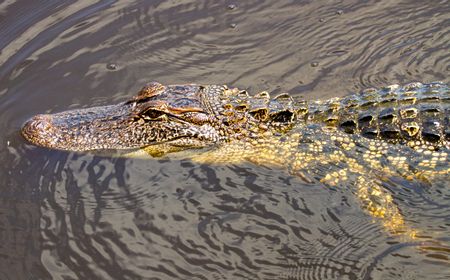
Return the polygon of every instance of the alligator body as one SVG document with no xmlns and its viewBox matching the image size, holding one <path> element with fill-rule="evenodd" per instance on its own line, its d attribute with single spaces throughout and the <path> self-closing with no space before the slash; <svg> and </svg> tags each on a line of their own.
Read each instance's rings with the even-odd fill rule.
<svg viewBox="0 0 450 280">
<path fill-rule="evenodd" d="M 370 139 L 384 140 L 390 143 L 397 143 L 436 149 L 449 146 L 450 137 L 449 120 L 449 89 L 445 84 L 439 83 L 426 84 L 414 83 L 401 87 L 394 85 L 386 87 L 380 90 L 370 89 L 359 94 L 325 101 L 310 102 L 295 100 L 287 94 L 282 94 L 270 99 L 268 92 L 262 92 L 254 96 L 249 96 L 247 92 L 225 86 L 209 85 L 184 85 L 164 86 L 155 82 L 144 87 L 137 96 L 122 104 L 69 111 L 50 115 L 37 115 L 24 125 L 22 132 L 26 139 L 35 144 L 46 147 L 65 150 L 82 151 L 104 149 L 126 149 L 141 148 L 151 145 L 164 143 L 178 147 L 203 147 L 245 138 L 249 140 L 261 138 L 263 134 L 285 133 L 300 128 L 316 124 L 322 128 L 339 130 L 349 134 L 357 134 Z"/>
<path fill-rule="evenodd" d="M 259 164 L 269 164 L 282 166 L 307 181 L 318 181 L 331 186 L 347 183 L 354 186 L 354 191 L 371 215 L 384 218 L 383 222 L 387 228 L 396 231 L 403 226 L 403 221 L 389 193 L 381 186 L 388 176 L 398 176 L 414 180 L 430 180 L 437 176 L 442 176 L 448 181 L 450 137 L 450 89 L 446 84 L 437 82 L 428 84 L 414 83 L 403 86 L 393 85 L 378 90 L 370 89 L 354 95 L 322 101 L 309 102 L 295 99 L 285 93 L 272 98 L 265 91 L 251 97 L 246 91 L 219 85 L 175 85 L 167 86 L 154 82 L 144 87 L 136 97 L 117 105 L 90 108 L 34 117 L 25 124 L 22 130 L 24 137 L 36 145 L 63 150 L 82 151 L 105 149 L 136 149 L 154 155 L 195 148 L 209 148 L 194 151 L 192 157 L 198 161 L 229 162 L 249 161 Z"/>
</svg>

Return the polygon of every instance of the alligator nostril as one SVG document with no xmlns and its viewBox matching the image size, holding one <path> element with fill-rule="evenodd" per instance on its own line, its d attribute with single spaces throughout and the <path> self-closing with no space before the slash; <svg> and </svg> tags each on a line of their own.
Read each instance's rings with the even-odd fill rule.
<svg viewBox="0 0 450 280">
<path fill-rule="evenodd" d="M 38 115 L 34 117 L 29 121 L 30 126 L 34 129 L 38 130 L 39 131 L 47 131 L 50 129 L 51 125 L 51 117 L 48 115 Z"/>
</svg>

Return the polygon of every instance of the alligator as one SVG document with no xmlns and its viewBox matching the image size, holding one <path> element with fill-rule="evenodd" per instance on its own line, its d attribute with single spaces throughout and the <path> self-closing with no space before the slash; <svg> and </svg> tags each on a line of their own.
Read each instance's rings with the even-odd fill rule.
<svg viewBox="0 0 450 280">
<path fill-rule="evenodd" d="M 382 218 L 384 227 L 394 232 L 406 232 L 403 219 L 390 194 L 382 185 L 392 177 L 429 182 L 438 177 L 447 182 L 450 171 L 449 162 L 450 140 L 450 90 L 448 84 L 437 82 L 424 84 L 416 82 L 402 86 L 393 85 L 378 89 L 368 89 L 353 95 L 321 101 L 305 101 L 284 93 L 271 97 L 266 91 L 250 96 L 247 91 L 221 85 L 163 85 L 153 81 L 143 87 L 136 96 L 120 104 L 68 111 L 59 113 L 37 115 L 23 125 L 22 134 L 28 141 L 36 145 L 56 149 L 74 151 L 113 150 L 133 150 L 126 155 L 149 154 L 155 157 L 177 152 L 200 162 L 234 162 L 249 161 L 257 164 L 282 166 L 307 182 L 320 182 L 331 187 L 343 184 L 354 186 L 353 190 L 363 206 L 372 216 Z M 414 235 L 414 231 L 409 231 L 409 235 Z"/>
</svg>

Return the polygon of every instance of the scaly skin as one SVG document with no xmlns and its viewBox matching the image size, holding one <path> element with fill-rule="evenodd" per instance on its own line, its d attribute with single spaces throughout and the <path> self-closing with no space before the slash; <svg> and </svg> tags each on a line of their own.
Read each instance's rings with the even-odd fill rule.
<svg viewBox="0 0 450 280">
<path fill-rule="evenodd" d="M 259 164 L 283 166 L 306 181 L 318 181 L 330 186 L 342 184 L 353 185 L 355 193 L 369 213 L 375 217 L 381 217 L 386 228 L 395 232 L 405 232 L 412 237 L 414 231 L 405 229 L 402 218 L 391 196 L 381 185 L 392 177 L 399 176 L 412 180 L 448 180 L 449 171 L 450 113 L 450 91 L 447 85 L 440 83 L 421 84 L 413 83 L 402 87 L 394 85 L 379 90 L 369 89 L 359 94 L 322 101 L 310 102 L 295 100 L 286 93 L 272 98 L 265 92 L 252 96 L 239 89 L 213 85 L 181 85 L 165 86 L 158 83 L 151 83 L 143 88 L 137 96 L 126 102 L 116 105 L 77 110 L 48 115 L 38 115 L 26 123 L 21 131 L 24 137 L 34 144 L 51 148 L 76 151 L 107 149 L 140 149 L 127 155 L 148 154 L 159 156 L 172 152 L 195 148 L 188 156 L 195 160 L 203 162 L 234 162 L 249 161 Z M 198 150 L 205 147 L 210 149 Z"/>
</svg>

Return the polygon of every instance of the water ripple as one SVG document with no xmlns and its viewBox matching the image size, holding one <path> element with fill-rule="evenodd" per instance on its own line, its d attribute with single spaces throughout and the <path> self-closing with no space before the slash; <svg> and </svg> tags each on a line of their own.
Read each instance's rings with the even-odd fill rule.
<svg viewBox="0 0 450 280">
<path fill-rule="evenodd" d="M 309 98 L 339 96 L 367 87 L 414 81 L 448 80 L 450 56 L 448 52 L 450 6 L 444 1 L 367 1 L 347 0 L 334 3 L 327 1 L 241 1 L 232 9 L 226 7 L 232 3 L 217 1 L 42 1 L 37 2 L 19 0 L 0 3 L 0 179 L 0 232 L 3 241 L 0 247 L 0 279 L 11 279 L 93 279 L 375 279 L 448 278 L 450 217 L 448 177 L 433 183 L 388 178 L 383 186 L 391 193 L 407 224 L 419 232 L 415 240 L 387 233 L 380 224 L 363 211 L 350 186 L 335 188 L 305 182 L 281 169 L 249 164 L 209 165 L 174 159 L 138 160 L 53 151 L 28 146 L 17 132 L 24 120 L 34 114 L 117 102 L 126 98 L 150 80 L 172 83 L 227 83 L 252 90 L 287 91 Z"/>
</svg>

